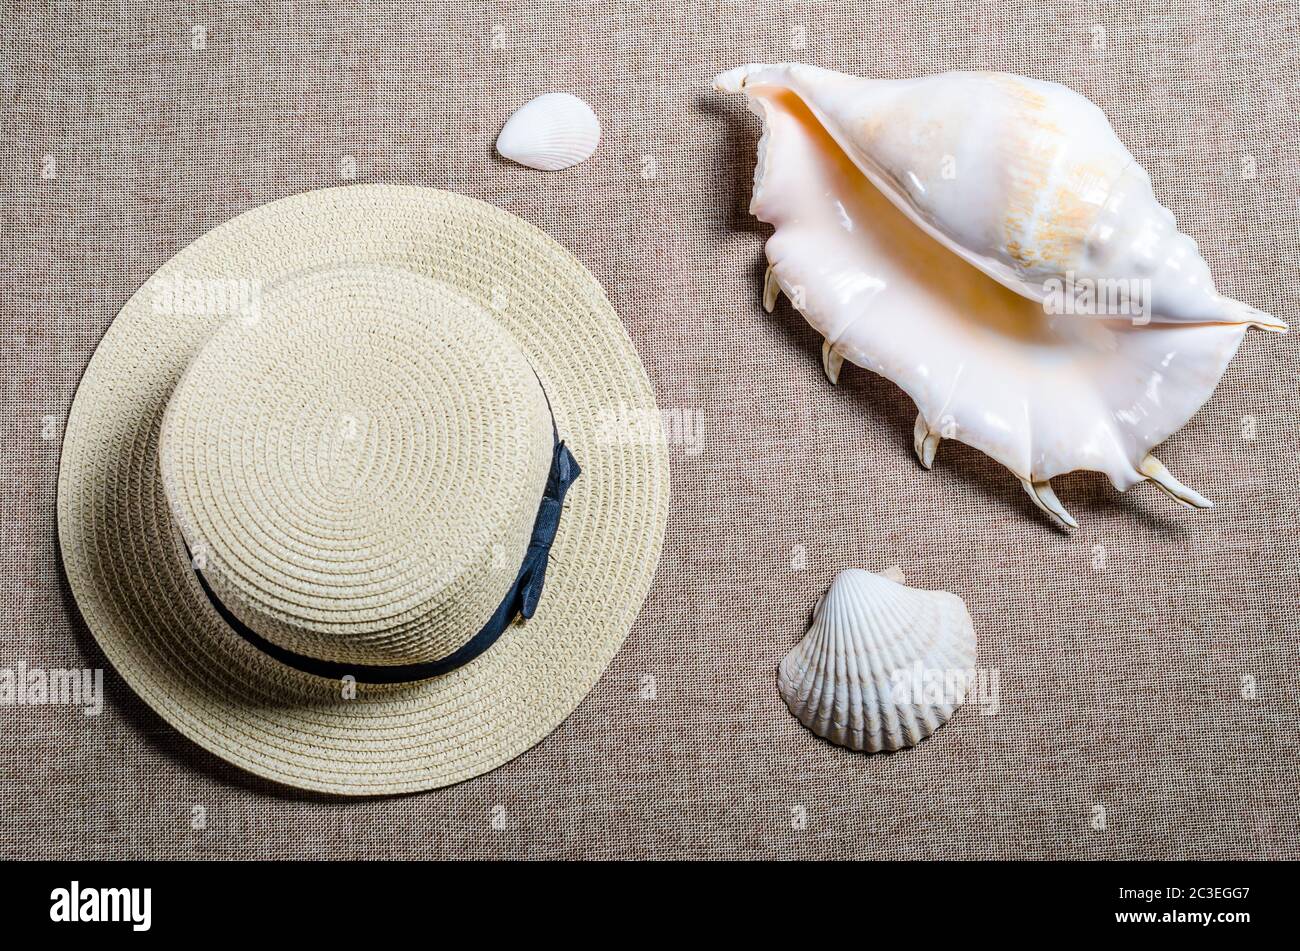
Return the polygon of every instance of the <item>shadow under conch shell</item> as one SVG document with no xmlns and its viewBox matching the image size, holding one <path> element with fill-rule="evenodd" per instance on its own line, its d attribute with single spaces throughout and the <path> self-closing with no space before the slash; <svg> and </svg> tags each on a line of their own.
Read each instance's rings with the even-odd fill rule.
<svg viewBox="0 0 1300 951">
<path fill-rule="evenodd" d="M 964 701 L 975 673 L 976 643 L 971 619 L 962 599 L 949 593 L 908 588 L 896 568 L 879 575 L 857 569 L 842 570 L 818 605 L 809 632 L 779 664 L 778 688 L 791 713 L 810 731 L 838 745 L 867 753 L 912 747 L 943 725 Z"/>
<path fill-rule="evenodd" d="M 917 404 L 916 450 L 923 467 L 932 466 L 942 438 L 964 441 L 1011 469 L 1037 506 L 1066 527 L 1076 527 L 1048 480 L 1078 469 L 1103 472 L 1118 490 L 1149 480 L 1187 507 L 1207 508 L 1210 501 L 1178 482 L 1150 452 L 1207 401 L 1249 326 L 1284 333 L 1285 322 L 1217 292 L 1204 259 L 1152 192 L 1150 178 L 1118 140 L 1100 108 L 1062 85 L 1001 73 L 951 73 L 911 80 L 869 80 L 800 64 L 754 65 L 719 75 L 715 89 L 744 93 L 764 123 L 750 212 L 776 228 L 765 249 L 769 264 L 762 300 L 769 312 L 782 292 L 823 336 L 823 368 L 835 383 L 846 360 L 897 382 Z"/>
</svg>

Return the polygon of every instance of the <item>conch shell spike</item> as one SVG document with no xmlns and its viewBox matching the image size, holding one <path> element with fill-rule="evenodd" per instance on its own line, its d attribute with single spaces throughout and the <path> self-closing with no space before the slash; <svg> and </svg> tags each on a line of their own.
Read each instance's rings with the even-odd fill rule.
<svg viewBox="0 0 1300 951">
<path fill-rule="evenodd" d="M 1227 309 L 1237 316 L 1238 322 L 1246 323 L 1258 329 L 1273 333 L 1286 334 L 1289 328 L 1286 322 L 1279 318 L 1243 302 L 1224 297 L 1223 301 Z"/>
<path fill-rule="evenodd" d="M 921 464 L 928 470 L 932 468 L 941 438 L 940 434 L 930 431 L 923 415 L 918 414 L 914 428 L 914 443 L 916 453 Z"/>
<path fill-rule="evenodd" d="M 1021 479 L 1021 483 L 1038 508 L 1052 516 L 1062 525 L 1070 529 L 1078 529 L 1078 523 L 1062 505 L 1048 481 L 1033 482 Z"/>
<path fill-rule="evenodd" d="M 1197 492 L 1179 482 L 1157 458 L 1148 453 L 1138 469 L 1163 491 L 1178 502 L 1190 508 L 1203 509 L 1212 508 L 1214 503 Z"/>
<path fill-rule="evenodd" d="M 844 357 L 834 349 L 830 341 L 826 340 L 823 344 L 822 353 L 823 366 L 825 373 L 832 385 L 837 384 Z"/>
<path fill-rule="evenodd" d="M 769 314 L 773 312 L 780 293 L 780 287 L 774 275 L 772 267 L 769 265 L 765 273 L 763 289 L 762 303 L 765 311 Z"/>
</svg>

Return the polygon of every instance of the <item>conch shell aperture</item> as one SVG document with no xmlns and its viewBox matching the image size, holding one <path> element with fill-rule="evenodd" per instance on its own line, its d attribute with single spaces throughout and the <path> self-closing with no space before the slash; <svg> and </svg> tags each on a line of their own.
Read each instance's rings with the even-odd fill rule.
<svg viewBox="0 0 1300 951">
<path fill-rule="evenodd" d="M 911 80 L 867 80 L 802 64 L 740 66 L 717 77 L 717 90 L 745 93 L 763 125 L 750 212 L 776 229 L 766 246 L 769 269 L 762 299 L 770 311 L 781 291 L 825 338 L 822 361 L 833 383 L 845 359 L 893 380 L 917 403 L 916 451 L 928 469 L 943 437 L 968 443 L 1012 470 L 1039 507 L 1070 528 L 1077 524 L 1058 500 L 1048 480 L 1079 468 L 1105 473 L 1118 491 L 1148 480 L 1188 507 L 1208 508 L 1212 503 L 1174 478 L 1150 452 L 1206 402 L 1250 326 L 1285 333 L 1282 320 L 1217 293 L 1204 258 L 1152 192 L 1150 178 L 1115 135 L 1100 108 L 1064 86 L 1008 74 L 956 72 Z M 1076 312 L 1061 291 L 1080 288 L 1114 309 Z"/>
</svg>

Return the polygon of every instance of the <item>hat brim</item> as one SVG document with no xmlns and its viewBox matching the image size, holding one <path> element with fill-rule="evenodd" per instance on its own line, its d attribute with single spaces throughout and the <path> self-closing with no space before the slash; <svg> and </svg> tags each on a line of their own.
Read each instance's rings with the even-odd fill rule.
<svg viewBox="0 0 1300 951">
<path fill-rule="evenodd" d="M 127 302 L 95 352 L 77 391 L 66 426 L 58 486 L 59 539 L 69 584 L 91 632 L 116 670 L 165 720 L 201 746 L 250 772 L 290 786 L 338 794 L 369 795 L 416 791 L 463 781 L 502 765 L 544 738 L 579 705 L 620 647 L 648 592 L 662 546 L 670 496 L 667 452 L 652 389 L 629 337 L 594 277 L 564 248 L 533 226 L 483 201 L 415 186 L 360 185 L 314 191 L 258 207 L 213 230 L 174 256 Z M 298 672 L 266 656 L 228 628 L 202 591 L 168 509 L 158 468 L 158 435 L 168 398 L 195 353 L 229 315 L 204 306 L 186 314 L 154 307 L 158 282 L 272 282 L 299 272 L 344 263 L 395 265 L 443 282 L 490 310 L 524 348 L 545 388 L 560 432 L 584 471 L 568 492 L 540 603 L 532 619 L 514 624 L 488 652 L 460 670 L 417 684 L 359 688 L 351 700 L 342 685 Z"/>
</svg>

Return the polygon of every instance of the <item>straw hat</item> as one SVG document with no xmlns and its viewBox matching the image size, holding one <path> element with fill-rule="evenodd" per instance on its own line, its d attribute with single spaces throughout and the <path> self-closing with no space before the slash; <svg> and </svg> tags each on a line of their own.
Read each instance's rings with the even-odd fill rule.
<svg viewBox="0 0 1300 951">
<path fill-rule="evenodd" d="M 219 227 L 174 256 L 129 300 L 92 356 L 66 426 L 58 490 L 59 533 L 66 573 L 82 614 L 116 671 L 166 720 L 206 749 L 256 774 L 293 786 L 344 794 L 396 793 L 447 785 L 496 768 L 541 740 L 577 706 L 619 648 L 648 591 L 660 552 L 669 501 L 667 455 L 651 388 L 632 344 L 595 279 L 564 249 L 531 225 L 490 205 L 435 189 L 366 184 L 318 191 L 266 204 Z"/>
</svg>

